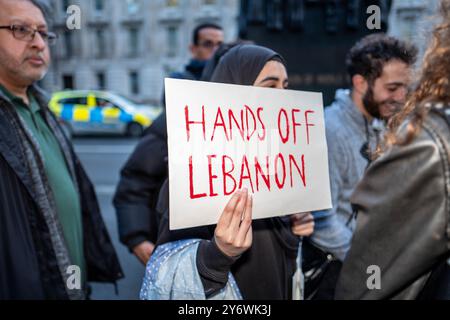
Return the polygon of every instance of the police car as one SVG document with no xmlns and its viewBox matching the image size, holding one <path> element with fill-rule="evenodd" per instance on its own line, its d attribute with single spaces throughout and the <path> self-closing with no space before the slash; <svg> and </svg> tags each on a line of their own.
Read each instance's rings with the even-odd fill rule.
<svg viewBox="0 0 450 320">
<path fill-rule="evenodd" d="M 131 137 L 139 137 L 143 132 L 145 128 L 149 127 L 162 111 L 160 107 L 154 107 L 139 105 L 120 95 L 111 92 L 99 91 L 61 91 L 53 94 L 49 104 L 49 108 L 57 117 L 68 135 L 106 133 L 110 133 L 127 135 Z"/>
</svg>

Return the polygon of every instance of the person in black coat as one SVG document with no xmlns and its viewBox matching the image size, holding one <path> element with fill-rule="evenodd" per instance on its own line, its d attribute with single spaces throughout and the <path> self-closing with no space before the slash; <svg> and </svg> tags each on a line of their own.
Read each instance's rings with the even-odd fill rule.
<svg viewBox="0 0 450 320">
<path fill-rule="evenodd" d="M 147 130 L 125 165 L 121 171 L 121 178 L 116 191 L 113 201 L 115 207 L 118 220 L 119 233 L 120 241 L 128 247 L 138 258 L 142 263 L 146 263 L 153 249 L 153 245 L 157 239 L 159 223 L 159 217 L 155 210 L 155 206 L 161 186 L 168 174 L 167 161 L 168 150 L 167 145 L 167 130 L 165 113 L 163 113 Z"/>
<path fill-rule="evenodd" d="M 121 176 L 113 201 L 117 216 L 120 240 L 144 265 L 148 260 L 153 250 L 156 241 L 159 219 L 155 211 L 155 206 L 161 186 L 167 176 L 167 132 L 165 111 L 163 112 L 150 127 L 146 129 L 140 142 L 122 169 Z M 175 72 L 169 75 L 170 78 L 193 80 L 200 80 L 208 61 L 223 42 L 224 33 L 221 27 L 211 23 L 205 23 L 197 26 L 194 30 L 190 48 L 192 59 L 182 72 Z M 164 105 L 165 98 L 163 93 L 162 104 Z"/>
<path fill-rule="evenodd" d="M 83 299 L 88 298 L 88 281 L 114 283 L 123 276 L 119 261 L 102 218 L 94 189 L 71 145 L 54 116 L 47 107 L 48 101 L 45 94 L 34 84 L 46 74 L 50 61 L 49 44 L 56 39 L 55 35 L 47 31 L 46 9 L 35 1 L 10 1 L 0 0 L 0 7 L 0 113 L 0 300 Z M 39 26 L 38 31 L 30 27 Z"/>
</svg>

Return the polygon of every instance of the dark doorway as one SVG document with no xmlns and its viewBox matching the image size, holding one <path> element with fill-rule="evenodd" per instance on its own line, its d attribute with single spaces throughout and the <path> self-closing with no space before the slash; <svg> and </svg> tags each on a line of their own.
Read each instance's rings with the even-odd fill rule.
<svg viewBox="0 0 450 320">
<path fill-rule="evenodd" d="M 63 89 L 66 90 L 73 90 L 74 88 L 74 82 L 73 75 L 69 75 L 65 74 L 67 75 L 63 75 Z"/>
</svg>

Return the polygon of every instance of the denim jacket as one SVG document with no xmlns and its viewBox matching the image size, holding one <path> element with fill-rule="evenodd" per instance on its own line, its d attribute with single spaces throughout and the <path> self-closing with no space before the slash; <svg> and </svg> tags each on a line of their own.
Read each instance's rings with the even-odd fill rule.
<svg viewBox="0 0 450 320">
<path fill-rule="evenodd" d="M 147 265 L 140 296 L 140 300 L 206 300 L 205 294 L 202 282 L 198 273 L 196 263 L 197 249 L 201 239 L 190 239 L 171 242 L 165 244 L 157 247 L 150 260 Z M 209 300 L 242 300 L 242 296 L 233 276 L 229 272 L 229 279 L 227 285 L 217 294 Z"/>
<path fill-rule="evenodd" d="M 197 270 L 196 260 L 197 250 L 201 239 L 190 239 L 171 242 L 165 244 L 157 247 L 150 260 L 147 265 L 145 274 L 140 294 L 140 300 L 206 300 L 204 289 L 200 276 Z M 243 298 L 233 275 L 229 273 L 227 285 L 220 292 L 207 300 L 242 300 Z M 293 279 L 293 300 L 303 300 L 304 280 L 301 268 L 301 247 L 300 245 L 297 260 L 297 270 Z"/>
</svg>

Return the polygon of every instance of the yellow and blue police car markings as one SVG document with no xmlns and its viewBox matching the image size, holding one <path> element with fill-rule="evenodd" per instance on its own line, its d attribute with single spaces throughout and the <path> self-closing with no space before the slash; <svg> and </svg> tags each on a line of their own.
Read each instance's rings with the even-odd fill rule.
<svg viewBox="0 0 450 320">
<path fill-rule="evenodd" d="M 99 108 L 93 108 L 90 113 L 90 121 L 96 123 L 102 123 L 104 118 L 102 112 L 103 111 Z"/>
<path fill-rule="evenodd" d="M 75 105 L 63 105 L 63 108 L 61 114 L 61 118 L 64 120 L 70 121 L 73 120 L 74 106 Z"/>
<path fill-rule="evenodd" d="M 103 110 L 100 108 L 92 108 L 88 114 L 88 110 L 83 108 L 77 109 L 76 105 L 63 105 L 61 113 L 61 119 L 68 121 L 86 122 L 101 123 L 104 121 L 105 115 L 114 118 L 118 118 L 120 122 L 128 123 L 133 121 L 134 117 L 130 114 L 120 109 L 120 114 L 116 115 L 110 110 Z"/>
<path fill-rule="evenodd" d="M 133 121 L 133 116 L 130 114 L 126 112 L 125 112 L 122 110 L 121 114 L 119 119 L 120 119 L 121 123 L 122 122 L 128 123 Z"/>
<path fill-rule="evenodd" d="M 106 117 L 114 119 L 118 119 L 120 123 L 121 122 L 124 123 L 128 123 L 132 121 L 133 119 L 132 115 L 120 109 L 112 108 L 105 108 L 102 112 L 103 117 Z"/>
<path fill-rule="evenodd" d="M 88 108 L 84 107 L 79 107 L 81 108 L 74 108 L 73 116 L 73 120 L 77 122 L 89 122 L 90 118 L 90 111 Z"/>
</svg>

